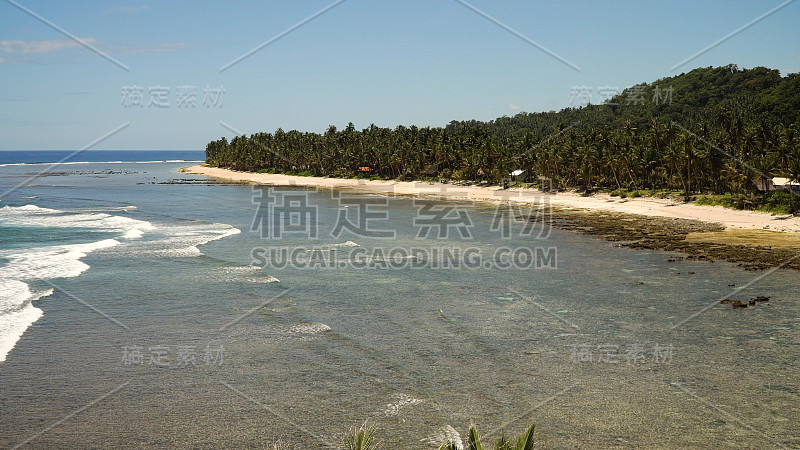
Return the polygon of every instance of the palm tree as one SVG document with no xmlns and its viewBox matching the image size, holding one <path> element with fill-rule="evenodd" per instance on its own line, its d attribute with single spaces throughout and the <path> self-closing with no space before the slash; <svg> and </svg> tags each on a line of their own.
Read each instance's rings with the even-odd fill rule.
<svg viewBox="0 0 800 450">
<path fill-rule="evenodd" d="M 534 438 L 535 422 L 522 434 L 515 439 L 508 439 L 504 436 L 500 437 L 495 444 L 495 450 L 533 450 L 534 446 Z M 470 427 L 468 438 L 468 450 L 483 450 L 478 431 L 474 425 Z M 447 441 L 439 447 L 439 450 L 451 450 L 458 449 L 457 443 Z"/>
<path fill-rule="evenodd" d="M 343 450 L 377 450 L 381 448 L 375 438 L 375 427 L 369 426 L 365 422 L 360 428 L 353 428 L 347 433 L 343 439 Z"/>
</svg>

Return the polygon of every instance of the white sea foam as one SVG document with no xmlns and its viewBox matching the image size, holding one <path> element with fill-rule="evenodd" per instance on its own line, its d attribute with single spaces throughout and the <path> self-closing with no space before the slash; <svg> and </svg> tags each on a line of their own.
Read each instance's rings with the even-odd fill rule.
<svg viewBox="0 0 800 450">
<path fill-rule="evenodd" d="M 400 410 L 404 408 L 421 402 L 422 400 L 414 398 L 409 395 L 405 394 L 399 394 L 396 402 L 386 405 L 386 409 L 384 410 L 384 414 L 388 416 L 394 416 L 398 414 Z"/>
<path fill-rule="evenodd" d="M 130 218 L 102 213 L 83 212 L 79 213 L 69 213 L 55 209 L 43 208 L 33 205 L 27 205 L 19 207 L 5 206 L 0 209 L 0 222 L 5 224 L 19 226 L 88 228 L 98 231 L 106 231 L 123 233 L 123 238 L 132 239 L 141 237 L 144 232 L 155 228 L 149 222 Z"/>
<path fill-rule="evenodd" d="M 347 241 L 343 243 L 329 244 L 325 244 L 324 247 L 359 247 L 360 245 L 352 241 Z"/>
<path fill-rule="evenodd" d="M 52 290 L 32 293 L 25 281 L 75 277 L 88 270 L 90 266 L 80 260 L 92 252 L 120 245 L 120 241 L 113 239 L 104 239 L 95 242 L 47 246 L 24 249 L 8 249 L 0 252 L 0 256 L 6 261 L 0 268 L 0 361 L 4 361 L 7 355 L 28 328 L 41 317 L 42 311 L 32 305 L 33 301 L 52 294 Z M 5 225 L 53 228 L 71 227 L 120 233 L 122 238 L 131 239 L 141 237 L 145 230 L 152 229 L 152 225 L 144 221 L 98 213 L 72 213 L 30 205 L 18 207 L 7 206 L 0 208 L 0 223 Z"/>
<path fill-rule="evenodd" d="M 144 234 L 144 231 L 140 229 L 132 229 L 128 231 L 123 235 L 123 238 L 128 239 L 137 239 L 141 238 Z"/>
<path fill-rule="evenodd" d="M 356 243 L 352 241 L 346 241 L 346 242 L 339 244 L 334 244 L 331 246 L 338 247 L 359 247 L 359 244 Z"/>
<path fill-rule="evenodd" d="M 84 208 L 76 209 L 71 211 L 80 212 L 122 212 L 137 211 L 138 207 L 131 205 L 127 206 L 115 207 L 106 207 Z"/>
<path fill-rule="evenodd" d="M 13 348 L 28 328 L 42 316 L 42 310 L 36 308 L 29 302 L 26 306 L 14 311 L 8 311 L 0 313 L 0 362 L 5 361 L 7 355 Z"/>
<path fill-rule="evenodd" d="M 304 334 L 316 334 L 332 330 L 328 325 L 321 323 L 305 323 L 303 324 L 295 325 L 289 328 L 289 333 Z"/>
<path fill-rule="evenodd" d="M 158 247 L 150 249 L 150 252 L 160 256 L 171 257 L 198 257 L 203 255 L 198 246 L 205 244 L 234 235 L 238 234 L 242 231 L 228 224 L 212 223 L 191 223 L 193 224 L 170 226 L 164 230 L 166 234 L 163 239 L 156 241 Z"/>
<path fill-rule="evenodd" d="M 84 228 L 96 231 L 104 231 L 120 233 L 120 239 L 131 240 L 141 239 L 147 233 L 153 235 L 153 240 L 138 243 L 130 249 L 135 253 L 147 253 L 171 257 L 190 257 L 203 256 L 198 246 L 240 233 L 239 229 L 227 224 L 216 223 L 196 222 L 158 226 L 146 221 L 98 212 L 90 209 L 81 210 L 77 213 L 39 207 L 34 205 L 27 205 L 18 207 L 7 206 L 0 208 L 0 223 L 18 226 Z M 135 206 L 125 206 L 107 210 L 130 211 L 136 210 Z"/>
<path fill-rule="evenodd" d="M 40 318 L 42 314 L 41 310 L 33 306 L 31 302 L 52 294 L 52 289 L 32 294 L 27 284 L 17 280 L 0 279 L 0 362 L 5 361 L 7 355 L 31 324 Z"/>
<path fill-rule="evenodd" d="M 20 308 L 26 300 L 30 300 L 33 296 L 30 291 L 29 287 L 26 283 L 16 280 L 2 279 L 0 282 L 0 311 L 9 311 Z"/>
<path fill-rule="evenodd" d="M 118 241 L 110 239 L 91 243 L 44 247 L 32 249 L 22 252 L 2 255 L 7 261 L 0 269 L 0 362 L 4 361 L 6 356 L 28 328 L 41 317 L 43 311 L 34 307 L 31 302 L 52 294 L 52 289 L 35 293 L 30 292 L 28 284 L 22 281 L 72 277 L 75 277 L 88 270 L 90 266 L 79 260 L 92 251 L 119 245 Z"/>
<path fill-rule="evenodd" d="M 76 244 L 46 247 L 31 249 L 27 251 L 3 256 L 9 261 L 4 266 L 0 267 L 0 278 L 19 280 L 50 279 L 57 278 L 76 277 L 87 270 L 89 266 L 80 260 L 90 252 L 115 246 L 121 243 L 113 239 L 107 239 L 100 241 L 84 244 Z"/>
<path fill-rule="evenodd" d="M 187 221 L 181 223 L 151 224 L 151 228 L 147 230 L 137 229 L 131 229 L 122 236 L 129 240 L 125 242 L 125 246 L 119 249 L 120 254 L 130 257 L 138 257 L 142 256 L 151 257 L 182 258 L 190 258 L 203 256 L 199 246 L 240 233 L 239 229 L 227 224 L 196 221 L 191 222 Z M 146 232 L 146 239 L 140 239 L 142 232 Z"/>
<path fill-rule="evenodd" d="M 269 336 L 270 341 L 279 342 L 293 340 L 312 340 L 327 332 L 331 331 L 331 327 L 323 323 L 308 322 L 291 325 L 274 325 L 263 331 Z M 287 310 L 286 308 L 278 309 L 273 309 L 269 310 L 274 312 Z M 290 311 L 292 308 L 288 308 Z"/>
<path fill-rule="evenodd" d="M 279 282 L 281 281 L 277 278 L 271 275 L 265 276 L 261 276 L 257 275 L 262 271 L 261 267 L 249 265 L 247 266 L 242 266 L 225 268 L 220 271 L 221 274 L 220 281 L 232 282 L 266 283 L 264 284 Z"/>
<path fill-rule="evenodd" d="M 239 229 L 226 224 L 198 222 L 172 223 L 156 225 L 146 221 L 88 210 L 68 212 L 31 205 L 17 207 L 7 206 L 0 208 L 0 224 L 22 227 L 65 228 L 79 228 L 95 231 L 118 233 L 118 237 L 86 243 L 57 245 L 0 251 L 0 256 L 4 261 L 0 267 L 0 361 L 2 361 L 28 327 L 40 317 L 42 312 L 30 304 L 34 300 L 53 292 L 31 293 L 26 281 L 76 277 L 91 267 L 81 260 L 90 253 L 100 251 L 135 257 L 144 254 L 171 257 L 194 257 L 202 255 L 198 246 L 239 233 Z M 259 277 L 260 282 L 278 282 L 275 277 Z M 133 211 L 136 207 L 130 206 L 118 211 Z"/>
</svg>

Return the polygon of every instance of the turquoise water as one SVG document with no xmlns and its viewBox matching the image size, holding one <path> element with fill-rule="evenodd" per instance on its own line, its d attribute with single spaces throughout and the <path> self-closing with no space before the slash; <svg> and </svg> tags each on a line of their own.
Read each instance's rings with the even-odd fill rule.
<svg viewBox="0 0 800 450">
<path fill-rule="evenodd" d="M 469 240 L 454 232 L 445 239 L 419 238 L 419 206 L 407 198 L 388 199 L 387 218 L 372 230 L 397 232 L 389 239 L 343 232 L 332 236 L 344 207 L 330 191 L 286 191 L 316 207 L 316 238 L 308 239 L 308 230 L 266 239 L 251 227 L 258 211 L 250 186 L 222 185 L 176 171 L 186 163 L 97 163 L 59 166 L 37 179 L 38 166 L 0 166 L 0 193 L 26 181 L 0 201 L 0 338 L 8 349 L 0 366 L 0 445 L 46 447 L 264 447 L 279 439 L 296 443 L 296 448 L 323 448 L 366 420 L 375 426 L 386 448 L 430 448 L 446 434 L 463 436 L 473 421 L 488 438 L 521 431 L 535 420 L 540 447 L 800 447 L 800 406 L 798 274 L 790 271 L 747 272 L 727 263 L 668 262 L 672 254 L 615 248 L 607 242 L 554 229 L 545 236 L 520 235 L 524 224 L 515 221 L 507 238 L 491 228 L 497 214 L 493 206 L 458 204 L 470 219 Z M 557 248 L 557 267 L 506 267 L 496 251 L 503 248 Z M 432 265 L 434 250 L 481 256 L 481 264 L 454 268 Z M 723 297 L 745 299 L 766 294 L 771 301 L 742 310 L 717 305 L 674 327 Z M 300 250 L 294 266 L 252 255 L 269 255 L 269 249 Z M 410 248 L 428 256 L 428 267 L 410 256 Z M 330 257 L 335 264 L 310 264 L 316 256 Z"/>
</svg>

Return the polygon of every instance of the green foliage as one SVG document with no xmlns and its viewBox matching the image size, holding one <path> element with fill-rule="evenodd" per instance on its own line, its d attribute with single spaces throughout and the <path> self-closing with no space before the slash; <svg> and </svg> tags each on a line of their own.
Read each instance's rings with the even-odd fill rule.
<svg viewBox="0 0 800 450">
<path fill-rule="evenodd" d="M 306 177 L 311 177 L 315 175 L 314 173 L 308 170 L 294 171 L 296 170 L 291 170 L 284 172 L 287 175 Z M 271 172 L 274 173 L 281 173 L 279 172 Z"/>
<path fill-rule="evenodd" d="M 800 195 L 796 195 L 783 191 L 775 191 L 769 193 L 764 197 L 762 206 L 759 209 L 763 211 L 779 214 L 794 214 L 800 212 Z"/>
<path fill-rule="evenodd" d="M 571 187 L 587 192 L 610 190 L 614 195 L 635 197 L 646 191 L 659 195 L 678 192 L 687 199 L 696 194 L 713 195 L 732 194 L 729 204 L 755 209 L 765 204 L 755 192 L 760 171 L 770 177 L 800 178 L 800 73 L 781 77 L 778 71 L 761 67 L 745 70 L 731 65 L 717 68 L 708 67 L 630 87 L 604 104 L 565 109 L 559 112 L 523 113 L 490 121 L 453 121 L 441 128 L 399 126 L 393 129 L 372 126 L 359 131 L 351 124 L 340 130 L 332 125 L 324 134 L 280 130 L 209 142 L 205 151 L 208 165 L 246 171 L 354 178 L 413 180 L 447 178 L 498 183 L 513 170 L 522 169 L 530 182 L 540 176 L 550 178 L 560 187 Z M 783 199 L 776 199 L 769 207 L 798 210 Z"/>
<path fill-rule="evenodd" d="M 343 450 L 378 450 L 380 447 L 375 438 L 375 428 L 364 423 L 360 428 L 352 428 L 343 439 Z"/>
<path fill-rule="evenodd" d="M 468 450 L 484 450 L 480 442 L 479 435 L 475 426 L 474 425 L 470 427 L 468 439 Z"/>
<path fill-rule="evenodd" d="M 525 433 L 518 436 L 516 440 L 507 439 L 504 435 L 495 442 L 495 450 L 533 450 L 534 446 L 534 434 L 535 424 L 532 424 Z"/>
<path fill-rule="evenodd" d="M 448 439 L 448 440 L 443 443 L 439 448 L 438 450 L 459 450 L 458 444 Z"/>
<path fill-rule="evenodd" d="M 494 450 L 533 450 L 534 446 L 534 440 L 535 422 L 522 434 L 515 439 L 509 439 L 502 435 L 495 443 Z M 468 442 L 468 450 L 483 450 L 478 431 L 475 426 L 471 426 L 469 431 Z M 453 447 L 444 447 L 448 449 Z"/>
<path fill-rule="evenodd" d="M 524 434 L 518 437 L 516 449 L 514 450 L 533 450 L 534 446 L 534 441 L 535 423 L 533 423 Z"/>
<path fill-rule="evenodd" d="M 783 191 L 773 191 L 764 195 L 744 194 L 704 195 L 697 199 L 695 203 L 701 205 L 722 206 L 735 209 L 756 210 L 776 214 L 795 214 L 800 212 L 800 196 Z"/>
<path fill-rule="evenodd" d="M 369 426 L 365 423 L 360 428 L 352 428 L 343 439 L 343 450 L 376 450 L 380 448 L 375 439 L 376 431 L 374 427 Z M 534 440 L 535 422 L 523 433 L 515 439 L 509 439 L 504 436 L 500 437 L 495 443 L 494 450 L 533 450 L 534 446 Z M 470 428 L 467 440 L 467 450 L 483 450 L 479 434 L 475 426 L 473 424 Z M 439 446 L 438 450 L 458 450 L 461 446 L 461 442 L 454 442 L 449 438 Z M 280 441 L 271 448 L 282 449 L 284 445 Z"/>
</svg>

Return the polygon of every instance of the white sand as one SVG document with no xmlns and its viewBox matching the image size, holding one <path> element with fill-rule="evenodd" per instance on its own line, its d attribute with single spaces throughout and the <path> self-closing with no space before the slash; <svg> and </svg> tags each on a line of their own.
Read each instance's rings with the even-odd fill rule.
<svg viewBox="0 0 800 450">
<path fill-rule="evenodd" d="M 350 189 L 368 193 L 439 197 L 460 201 L 494 202 L 503 201 L 541 204 L 547 200 L 555 207 L 574 209 L 597 210 L 662 217 L 691 219 L 722 224 L 729 229 L 767 230 L 800 233 L 800 217 L 764 213 L 760 212 L 735 210 L 717 206 L 703 206 L 687 203 L 677 203 L 671 200 L 639 197 L 622 199 L 604 194 L 585 196 L 570 192 L 549 194 L 530 189 L 503 189 L 496 187 L 457 186 L 439 183 L 384 181 L 290 176 L 278 174 L 265 174 L 242 172 L 196 165 L 181 170 L 186 173 L 199 174 L 227 180 L 277 186 L 293 186 L 332 189 Z"/>
</svg>

